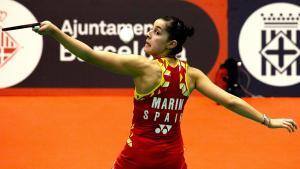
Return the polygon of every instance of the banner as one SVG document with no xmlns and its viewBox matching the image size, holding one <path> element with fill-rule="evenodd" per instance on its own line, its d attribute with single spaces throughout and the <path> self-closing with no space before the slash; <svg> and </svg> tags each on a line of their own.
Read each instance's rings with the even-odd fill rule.
<svg viewBox="0 0 300 169">
<path fill-rule="evenodd" d="M 143 48 L 145 41 L 147 32 L 151 29 L 153 23 L 157 18 L 168 15 L 180 17 L 186 24 L 195 27 L 195 35 L 187 40 L 183 50 L 180 54 L 180 57 L 187 60 L 191 65 L 200 69 L 205 73 L 209 73 L 215 65 L 218 57 L 220 46 L 220 40 L 218 31 L 214 22 L 206 11 L 193 2 L 168 0 L 160 1 L 156 0 L 150 1 L 145 1 L 123 0 L 121 4 L 120 1 L 109 1 L 105 0 L 99 1 L 92 0 L 82 1 L 63 0 L 58 3 L 53 1 L 40 1 L 36 0 L 23 2 L 19 1 L 5 0 L 0 2 L 0 19 L 1 27 L 5 27 L 36 22 L 45 20 L 49 20 L 59 27 L 62 31 L 84 42 L 94 49 L 108 51 L 123 54 L 132 54 L 145 55 Z M 0 41 L 1 45 L 0 80 L 0 88 L 16 87 L 19 88 L 73 88 L 81 87 L 85 88 L 112 87 L 132 87 L 133 83 L 131 78 L 104 71 L 95 66 L 85 63 L 74 56 L 62 46 L 49 37 L 41 37 L 29 29 L 5 32 L 1 32 L 1 36 L 4 41 Z M 121 32 L 125 26 L 133 30 L 132 39 L 124 39 Z"/>
<path fill-rule="evenodd" d="M 238 59 L 243 64 L 240 68 L 240 84 L 249 96 L 300 96 L 300 15 L 300 10 L 299 1 L 293 0 L 289 0 L 282 2 L 267 0 L 252 1 L 242 0 L 229 0 L 229 57 Z"/>
</svg>

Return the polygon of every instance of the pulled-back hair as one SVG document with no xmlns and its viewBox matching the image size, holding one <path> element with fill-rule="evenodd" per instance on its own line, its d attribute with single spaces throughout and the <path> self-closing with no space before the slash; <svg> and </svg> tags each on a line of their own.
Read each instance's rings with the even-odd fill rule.
<svg viewBox="0 0 300 169">
<path fill-rule="evenodd" d="M 169 34 L 169 40 L 176 40 L 177 42 L 177 46 L 170 51 L 170 55 L 175 55 L 182 51 L 182 47 L 185 42 L 187 37 L 191 37 L 194 33 L 194 29 L 195 28 L 186 26 L 183 21 L 176 17 L 172 16 L 165 16 L 158 19 L 161 19 L 168 22 L 166 30 Z"/>
</svg>

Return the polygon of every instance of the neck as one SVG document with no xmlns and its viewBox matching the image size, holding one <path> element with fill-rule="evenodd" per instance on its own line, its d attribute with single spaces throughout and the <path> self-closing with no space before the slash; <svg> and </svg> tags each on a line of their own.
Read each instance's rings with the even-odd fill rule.
<svg viewBox="0 0 300 169">
<path fill-rule="evenodd" d="M 175 57 L 161 56 L 156 56 L 155 59 L 163 58 L 166 59 L 170 66 L 171 65 L 173 67 L 177 65 L 178 59 L 174 56 Z"/>
<path fill-rule="evenodd" d="M 159 56 L 154 56 L 154 58 L 164 58 L 176 60 L 177 59 L 175 55 L 157 55 Z"/>
<path fill-rule="evenodd" d="M 176 58 L 175 55 L 170 55 L 169 53 L 171 52 L 168 50 L 164 50 L 164 51 L 160 53 L 155 56 L 153 55 L 155 58 Z"/>
</svg>

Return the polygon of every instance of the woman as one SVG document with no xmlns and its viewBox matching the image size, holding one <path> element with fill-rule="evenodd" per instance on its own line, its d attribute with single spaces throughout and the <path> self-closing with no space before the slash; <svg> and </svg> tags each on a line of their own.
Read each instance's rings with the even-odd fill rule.
<svg viewBox="0 0 300 169">
<path fill-rule="evenodd" d="M 131 55 L 122 56 L 114 53 L 93 50 L 85 44 L 65 34 L 49 21 L 42 22 L 40 28 L 33 29 L 38 33 L 42 35 L 48 35 L 60 43 L 71 52 L 85 61 L 96 65 L 106 70 L 113 72 L 130 76 L 133 80 L 135 85 L 134 114 L 132 122 L 131 133 L 123 150 L 115 162 L 113 168 L 116 169 L 185 169 L 187 168 L 184 158 L 183 145 L 180 128 L 180 122 L 184 106 L 191 92 L 195 89 L 204 95 L 219 103 L 234 112 L 238 114 L 263 124 L 270 128 L 285 128 L 290 132 L 294 132 L 297 128 L 296 123 L 291 119 L 271 119 L 261 113 L 241 99 L 230 94 L 221 89 L 212 83 L 205 74 L 196 68 L 189 67 L 187 63 L 176 59 L 175 55 L 180 52 L 187 37 L 193 35 L 193 29 L 186 27 L 182 21 L 175 17 L 164 17 L 157 19 L 154 23 L 154 27 L 148 32 L 144 51 L 152 56 L 156 59 L 150 60 L 143 56 Z"/>
</svg>

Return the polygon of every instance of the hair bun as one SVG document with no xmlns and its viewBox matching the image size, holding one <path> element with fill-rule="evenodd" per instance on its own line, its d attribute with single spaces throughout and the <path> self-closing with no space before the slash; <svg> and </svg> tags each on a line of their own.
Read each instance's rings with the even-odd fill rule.
<svg viewBox="0 0 300 169">
<path fill-rule="evenodd" d="M 192 27 L 186 27 L 186 34 L 189 38 L 190 37 L 194 35 L 194 28 Z"/>
</svg>

